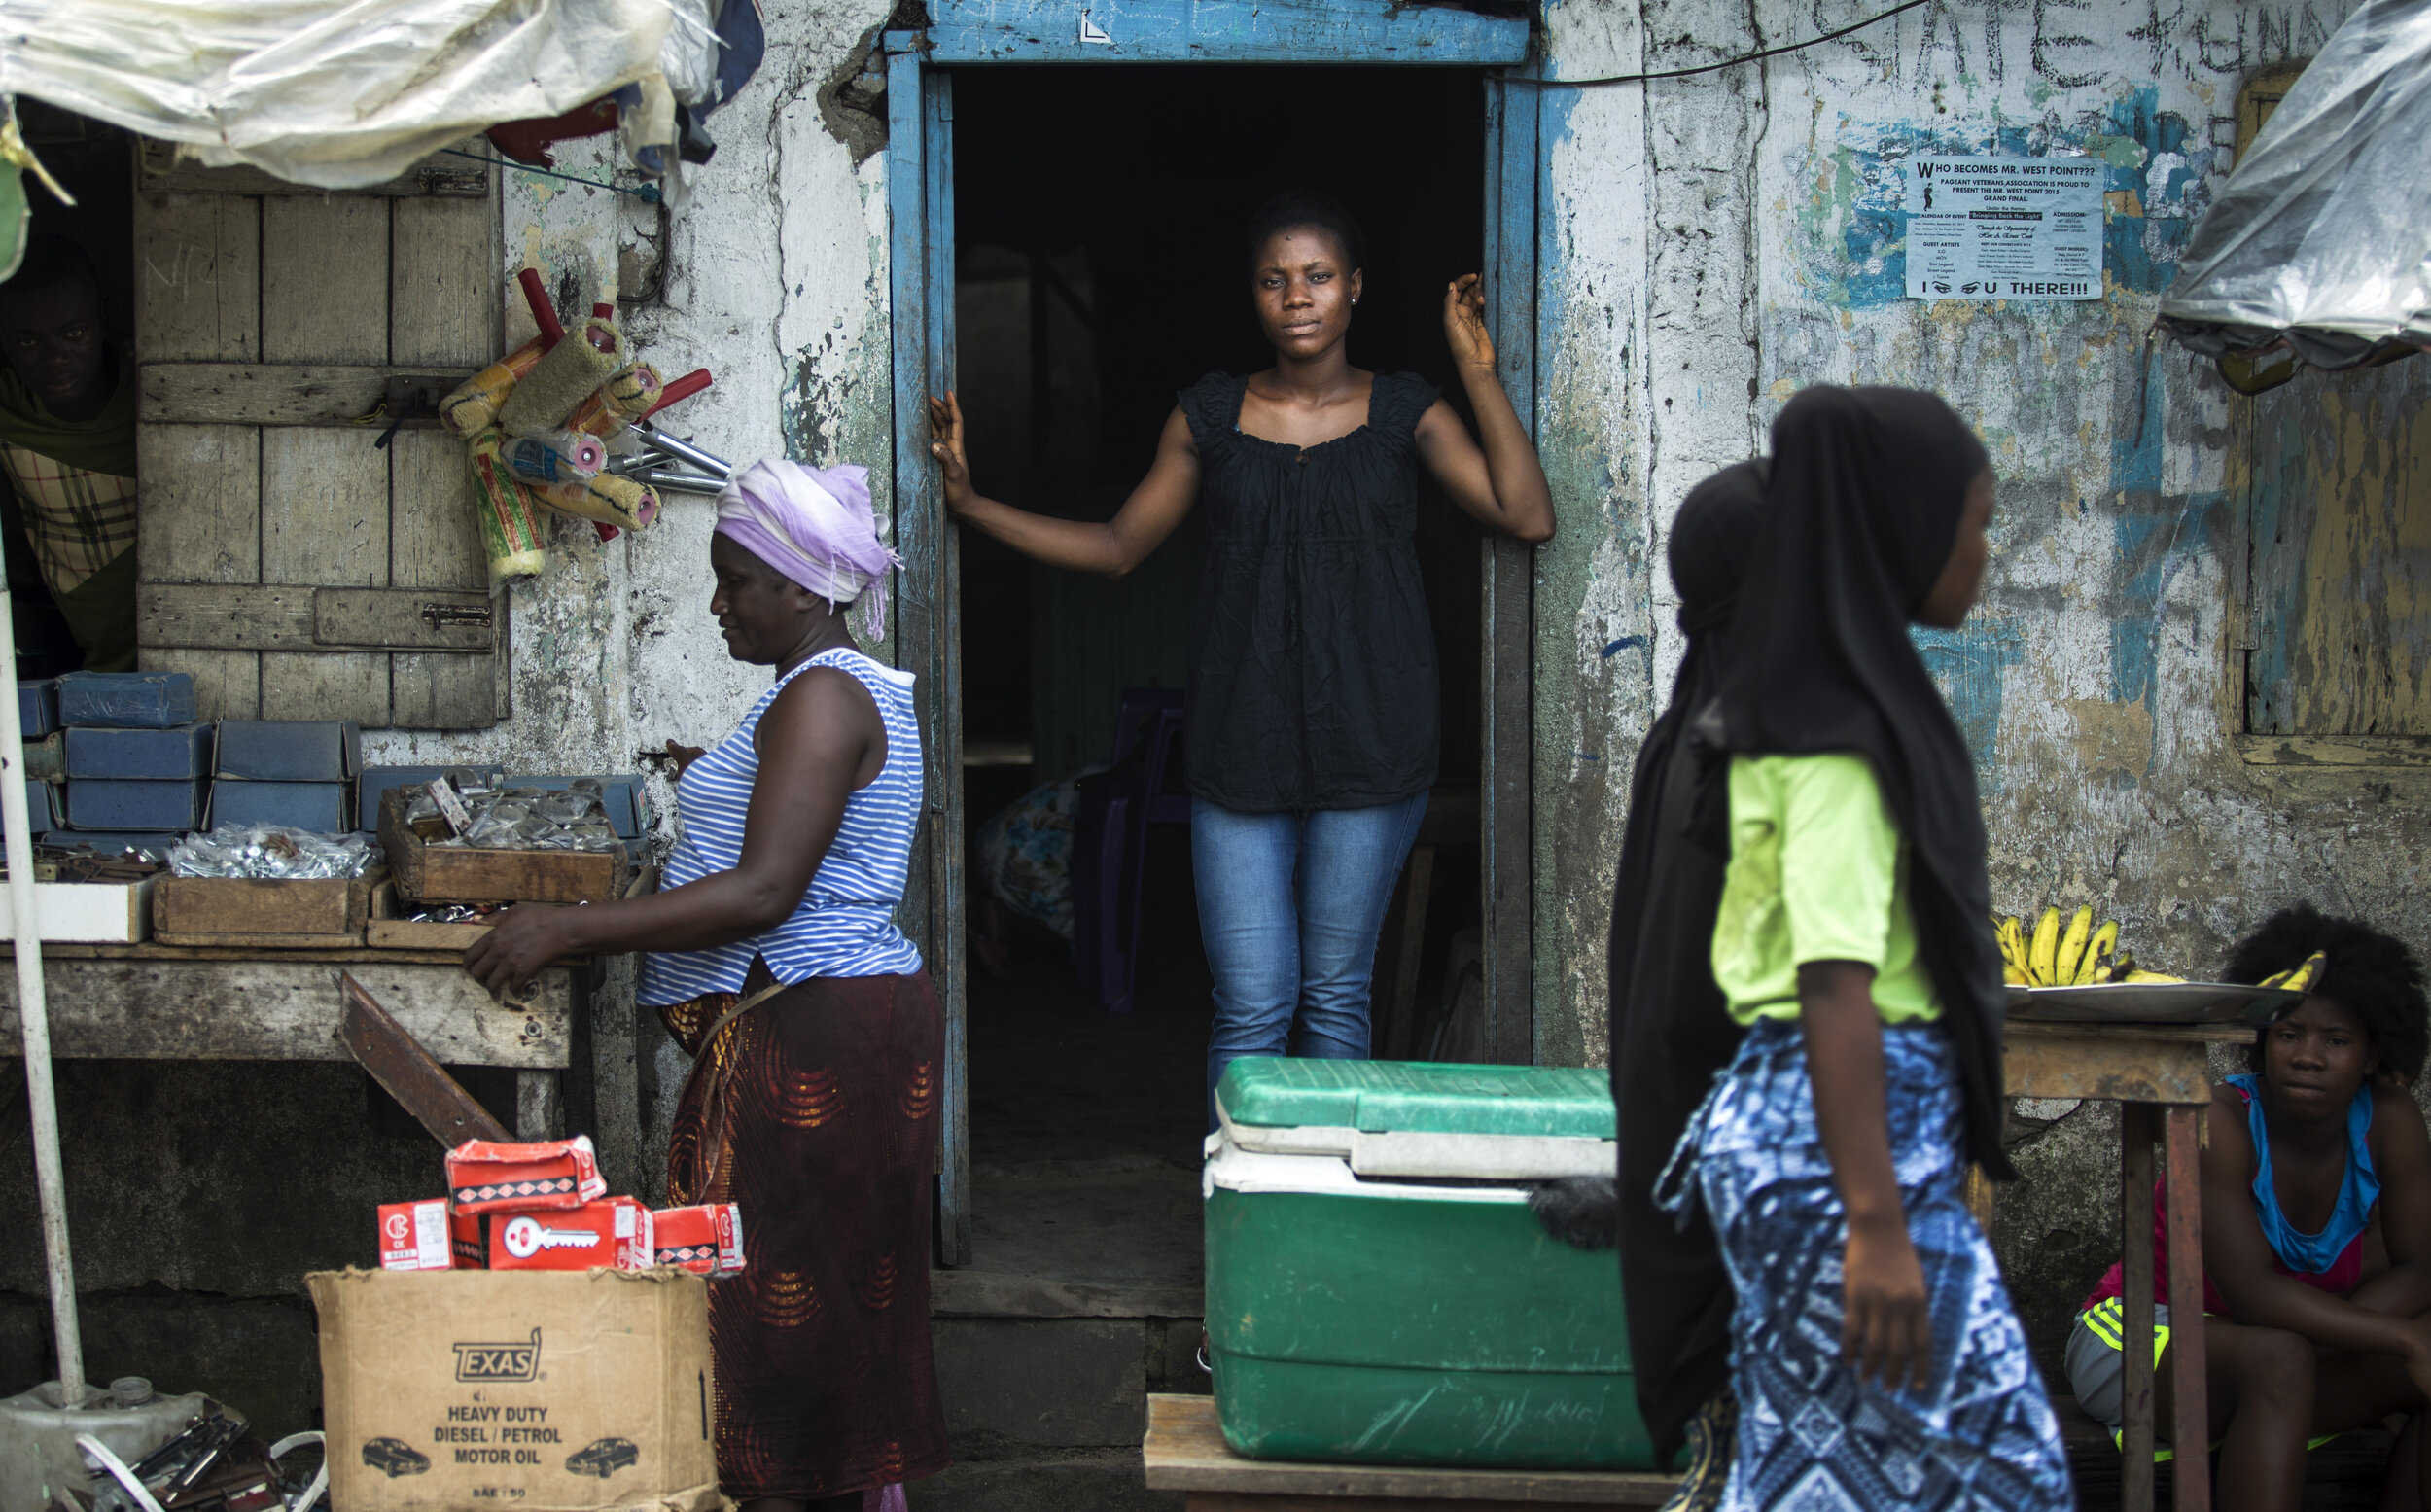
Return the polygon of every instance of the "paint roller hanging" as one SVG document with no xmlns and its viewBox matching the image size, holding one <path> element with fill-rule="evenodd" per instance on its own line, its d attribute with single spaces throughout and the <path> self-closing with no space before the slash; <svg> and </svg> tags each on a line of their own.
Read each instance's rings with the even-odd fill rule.
<svg viewBox="0 0 2431 1512">
<path fill-rule="evenodd" d="M 668 384 L 652 365 L 632 359 L 610 303 L 597 303 L 570 341 L 538 268 L 526 267 L 516 276 L 539 334 L 446 395 L 439 406 L 442 425 L 466 441 L 491 590 L 546 571 L 546 553 L 536 521 L 544 510 L 591 521 L 604 541 L 623 530 L 645 528 L 658 516 L 661 499 L 648 467 L 666 462 L 663 450 L 638 454 L 633 468 L 616 468 L 607 440 L 642 430 L 641 420 L 710 386 L 712 375 L 703 369 Z M 696 452 L 694 464 L 716 463 L 717 479 L 683 475 L 685 482 L 723 483 L 724 464 Z"/>
</svg>

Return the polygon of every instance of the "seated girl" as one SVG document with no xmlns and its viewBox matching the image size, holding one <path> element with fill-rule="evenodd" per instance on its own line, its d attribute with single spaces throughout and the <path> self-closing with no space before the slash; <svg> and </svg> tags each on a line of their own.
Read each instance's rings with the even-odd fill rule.
<svg viewBox="0 0 2431 1512">
<path fill-rule="evenodd" d="M 2275 913 L 2233 951 L 2226 978 L 2252 983 L 2323 953 L 2327 967 L 2304 1001 L 2259 1033 L 2247 1072 L 2215 1088 L 2201 1169 L 2205 1293 L 2202 1304 L 2210 1427 L 2220 1450 L 2216 1502 L 2224 1511 L 2299 1508 L 2308 1440 L 2413 1414 L 2390 1462 L 2384 1506 L 2431 1508 L 2431 1458 L 2420 1454 L 2421 1413 L 2431 1399 L 2431 1136 L 2408 1087 L 2421 1069 L 2430 1037 L 2421 967 L 2405 943 L 2365 926 L 2301 905 Z M 2066 1348 L 2067 1376 L 2081 1406 L 2115 1431 L 2123 1421 L 2121 1268 L 2114 1265 L 2080 1313 Z M 2156 1185 L 2156 1421 L 2171 1422 L 2166 1240 Z"/>
</svg>

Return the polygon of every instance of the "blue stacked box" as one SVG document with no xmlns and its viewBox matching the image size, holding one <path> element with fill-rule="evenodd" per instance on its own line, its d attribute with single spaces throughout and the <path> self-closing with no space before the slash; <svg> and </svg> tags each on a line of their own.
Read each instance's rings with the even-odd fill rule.
<svg viewBox="0 0 2431 1512">
<path fill-rule="evenodd" d="M 354 810 L 350 791 L 361 762 L 359 724 L 351 721 L 221 721 L 210 822 L 213 827 L 271 825 L 322 833 L 338 833 L 350 828 Z"/>
<path fill-rule="evenodd" d="M 57 679 L 46 679 L 18 684 L 18 694 L 21 733 L 24 739 L 31 740 L 50 734 L 58 728 Z"/>
<path fill-rule="evenodd" d="M 79 830 L 192 830 L 201 822 L 212 749 L 212 725 L 198 722 L 170 725 L 108 726 L 71 722 L 65 731 L 63 763 L 67 782 L 65 825 Z M 71 684 L 90 674 L 72 674 L 62 680 L 62 713 L 69 711 Z M 140 719 L 159 704 L 126 706 Z M 80 708 L 79 713 L 109 713 L 106 707 Z"/>
<path fill-rule="evenodd" d="M 64 726 L 85 725 L 117 728 L 169 728 L 196 721 L 197 704 L 191 677 L 183 673 L 130 673 L 115 674 L 75 672 L 56 679 L 57 721 Z"/>
</svg>

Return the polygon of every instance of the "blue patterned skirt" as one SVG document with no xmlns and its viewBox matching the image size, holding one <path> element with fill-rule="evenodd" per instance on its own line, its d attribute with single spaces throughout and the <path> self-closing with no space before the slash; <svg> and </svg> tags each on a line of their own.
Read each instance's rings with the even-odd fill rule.
<svg viewBox="0 0 2431 1512">
<path fill-rule="evenodd" d="M 1885 1509 L 1993 1509 L 2043 1512 L 2074 1506 L 2074 1494 L 2058 1425 L 1988 1242 L 1963 1203 L 1959 1095 L 1947 1037 L 1925 1029 L 1885 1031 L 1885 1089 L 1894 1170 L 1928 1292 L 1933 1358 L 1929 1389 L 1920 1395 L 1860 1380 L 1841 1359 L 1846 1216 L 1817 1129 L 1801 1030 L 1795 1021 L 1760 1020 L 1681 1141 L 1738 1296 L 1733 1325 L 1733 1379 L 1740 1405 L 1736 1456 L 1722 1506 L 1732 1511 L 1882 1512 Z"/>
</svg>

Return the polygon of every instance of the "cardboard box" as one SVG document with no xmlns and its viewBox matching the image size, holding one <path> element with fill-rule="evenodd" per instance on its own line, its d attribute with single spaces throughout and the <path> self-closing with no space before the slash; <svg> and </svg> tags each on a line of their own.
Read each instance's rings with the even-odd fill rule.
<svg viewBox="0 0 2431 1512">
<path fill-rule="evenodd" d="M 72 830 L 190 832 L 199 826 L 208 780 L 161 781 L 99 779 L 77 779 L 65 784 L 66 823 Z"/>
<path fill-rule="evenodd" d="M 68 780 L 96 779 L 189 781 L 209 775 L 214 726 L 198 722 L 170 728 L 126 728 L 72 726 L 63 732 L 63 769 Z"/>
<path fill-rule="evenodd" d="M 630 1197 L 617 1197 L 569 1210 L 494 1215 L 488 1225 L 487 1268 L 496 1271 L 538 1270 L 585 1270 L 596 1267 L 623 1270 L 650 1269 L 653 1260 L 652 1211 Z"/>
<path fill-rule="evenodd" d="M 262 721 L 223 720 L 219 725 L 215 776 L 267 782 L 342 783 L 360 770 L 360 727 L 355 721 Z"/>
<path fill-rule="evenodd" d="M 44 679 L 18 684 L 18 692 L 21 735 L 27 742 L 48 735 L 58 728 L 57 679 Z"/>
<path fill-rule="evenodd" d="M 37 882 L 35 892 L 43 940 L 61 943 L 138 943 L 150 935 L 155 886 L 162 879 L 157 875 L 134 882 Z M 13 894 L 0 886 L 0 931 L 14 931 Z"/>
<path fill-rule="evenodd" d="M 323 834 L 348 833 L 353 816 L 351 784 L 343 782 L 239 780 L 223 775 L 214 782 L 208 819 L 210 827 L 266 825 Z"/>
<path fill-rule="evenodd" d="M 726 1203 L 659 1210 L 652 1213 L 652 1264 L 673 1266 L 704 1274 L 722 1275 L 740 1272 L 745 1267 L 739 1205 Z"/>
<path fill-rule="evenodd" d="M 56 679 L 57 717 L 60 724 L 129 728 L 165 728 L 194 722 L 197 717 L 197 702 L 191 675 L 181 672 L 100 673 L 78 671 Z"/>
<path fill-rule="evenodd" d="M 713 1451 L 706 1281 L 684 1271 L 315 1273 L 306 1282 L 319 1315 L 323 1395 L 333 1504 L 346 1512 L 457 1512 L 476 1507 L 512 1507 L 517 1512 L 710 1512 L 720 1506 Z"/>
<path fill-rule="evenodd" d="M 578 1135 L 569 1140 L 522 1143 L 470 1141 L 447 1152 L 446 1167 L 451 1201 L 456 1211 L 469 1213 L 560 1211 L 578 1208 L 606 1195 L 606 1185 L 597 1169 L 594 1147 L 587 1136 Z"/>
<path fill-rule="evenodd" d="M 455 1264 L 449 1228 L 450 1213 L 445 1198 L 381 1205 L 377 1210 L 378 1259 L 383 1270 L 431 1271 L 453 1269 Z"/>
</svg>

